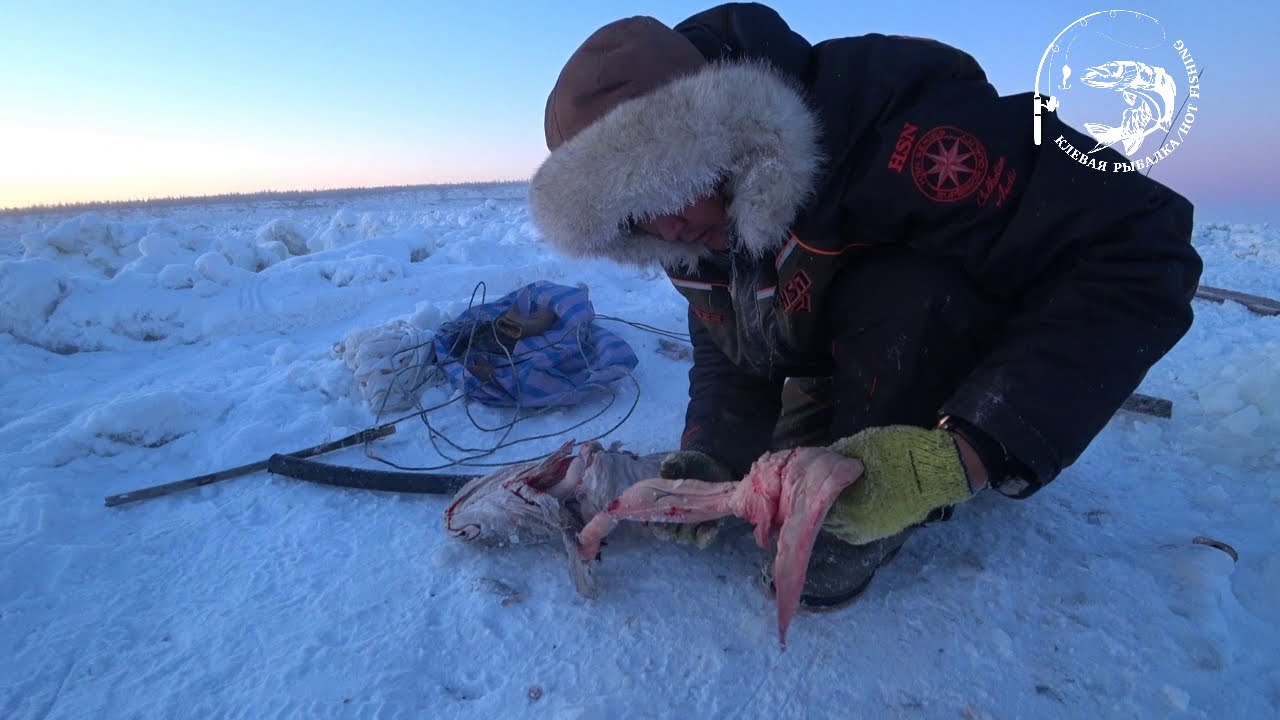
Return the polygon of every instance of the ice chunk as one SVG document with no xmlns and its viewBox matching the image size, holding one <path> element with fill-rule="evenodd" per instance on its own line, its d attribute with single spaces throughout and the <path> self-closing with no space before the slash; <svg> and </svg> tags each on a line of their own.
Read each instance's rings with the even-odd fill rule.
<svg viewBox="0 0 1280 720">
<path fill-rule="evenodd" d="M 40 333 L 61 300 L 68 294 L 68 284 L 64 271 L 57 263 L 43 259 L 0 262 L 0 332 L 8 332 L 21 339 L 29 341 Z"/>
<path fill-rule="evenodd" d="M 81 266 L 93 272 L 112 278 L 126 265 L 139 256 L 137 242 L 146 232 L 145 226 L 127 226 L 121 223 L 107 222 L 98 212 L 87 212 L 63 221 L 46 233 L 27 233 L 21 238 L 25 249 L 24 258 L 77 259 Z"/>
<path fill-rule="evenodd" d="M 307 240 L 301 229 L 294 223 L 286 219 L 272 219 L 256 232 L 256 240 L 260 245 L 276 242 L 281 243 L 291 255 L 303 255 L 308 254 Z"/>
<path fill-rule="evenodd" d="M 344 208 L 335 213 L 328 227 L 318 235 L 310 239 L 307 243 L 307 247 L 314 252 L 330 250 L 348 245 L 369 236 L 361 231 L 362 218 L 352 211 Z"/>
<path fill-rule="evenodd" d="M 437 329 L 446 319 L 446 315 L 436 303 L 423 301 L 417 304 L 409 322 L 419 329 L 433 331 Z"/>
<path fill-rule="evenodd" d="M 1220 381 L 1201 389 L 1198 393 L 1201 410 L 1205 413 L 1211 415 L 1223 415 L 1231 413 L 1241 408 L 1244 404 L 1239 395 L 1239 387 L 1235 381 Z"/>
<path fill-rule="evenodd" d="M 171 235 L 156 233 L 152 233 L 145 236 L 138 241 L 138 248 L 141 255 L 145 257 L 154 257 L 167 258 L 182 254 L 177 239 Z"/>
<path fill-rule="evenodd" d="M 1200 452 L 1206 459 L 1225 464 L 1276 464 L 1277 456 L 1273 439 L 1280 435 L 1280 374 L 1274 372 L 1273 359 L 1280 354 L 1280 342 L 1271 341 L 1263 344 L 1245 344 L 1232 351 L 1220 364 L 1207 368 L 1197 393 L 1203 414 L 1189 434 L 1202 448 Z"/>
<path fill-rule="evenodd" d="M 1262 418 L 1259 409 L 1253 405 L 1249 405 L 1224 418 L 1220 422 L 1224 430 L 1236 435 L 1247 436 L 1251 435 L 1261 426 Z"/>
<path fill-rule="evenodd" d="M 232 265 L 223 254 L 216 252 L 209 252 L 202 255 L 196 260 L 195 267 L 203 277 L 212 282 L 222 286 L 229 286 L 252 277 L 252 273 Z"/>
</svg>

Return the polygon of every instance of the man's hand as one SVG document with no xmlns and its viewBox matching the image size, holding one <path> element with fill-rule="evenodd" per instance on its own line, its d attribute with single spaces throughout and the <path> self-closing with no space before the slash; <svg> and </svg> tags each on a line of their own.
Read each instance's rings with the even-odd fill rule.
<svg viewBox="0 0 1280 720">
<path fill-rule="evenodd" d="M 830 449 L 841 454 L 859 459 L 864 465 L 864 476 L 842 493 L 827 515 L 823 528 L 846 542 L 861 545 L 894 535 L 922 521 L 934 510 L 966 500 L 987 481 L 977 456 L 967 444 L 959 445 L 963 440 L 943 429 L 929 429 L 912 426 L 885 426 L 867 429 L 833 444 Z"/>
<path fill-rule="evenodd" d="M 725 466 L 708 455 L 698 451 L 684 450 L 671 453 L 664 459 L 660 469 L 660 477 L 666 479 L 693 479 L 714 482 L 729 482 L 736 480 Z M 694 524 L 656 523 L 651 526 L 653 533 L 661 539 L 695 546 L 703 550 L 714 541 L 719 532 L 720 520 L 714 520 Z"/>
</svg>

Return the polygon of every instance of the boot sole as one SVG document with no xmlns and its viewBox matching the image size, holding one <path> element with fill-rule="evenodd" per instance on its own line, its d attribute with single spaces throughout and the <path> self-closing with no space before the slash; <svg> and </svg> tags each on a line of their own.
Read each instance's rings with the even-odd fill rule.
<svg viewBox="0 0 1280 720">
<path fill-rule="evenodd" d="M 841 609 L 851 604 L 861 596 L 868 589 L 879 570 L 895 558 L 901 549 L 900 545 L 888 553 L 880 562 L 863 583 L 846 592 L 828 595 L 820 595 L 802 594 L 799 600 L 800 607 L 809 610 L 817 612 L 826 612 Z M 770 597 L 776 597 L 776 587 L 773 582 L 768 566 L 762 568 L 761 585 L 766 587 Z"/>
</svg>

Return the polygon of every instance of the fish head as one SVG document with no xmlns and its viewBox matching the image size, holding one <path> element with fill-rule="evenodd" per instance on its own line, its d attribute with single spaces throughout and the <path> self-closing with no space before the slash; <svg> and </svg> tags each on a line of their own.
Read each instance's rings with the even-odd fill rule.
<svg viewBox="0 0 1280 720">
<path fill-rule="evenodd" d="M 1081 82 L 1092 87 L 1107 89 L 1126 89 L 1138 75 L 1137 63 L 1130 61 L 1113 61 L 1086 69 L 1080 77 Z"/>
<path fill-rule="evenodd" d="M 561 484 L 572 460 L 572 440 L 542 459 L 505 467 L 472 480 L 462 487 L 444 513 L 445 530 L 455 539 L 486 544 L 546 540 L 559 536 L 558 515 L 559 501 L 549 490 Z"/>
<path fill-rule="evenodd" d="M 1136 61 L 1115 61 L 1089 68 L 1081 77 L 1081 81 L 1092 87 L 1110 89 L 1119 93 L 1129 107 L 1139 109 L 1144 119 L 1136 132 L 1147 132 L 1150 121 L 1154 120 L 1158 127 L 1170 128 L 1176 96 L 1176 84 L 1172 78 L 1163 68 Z"/>
</svg>

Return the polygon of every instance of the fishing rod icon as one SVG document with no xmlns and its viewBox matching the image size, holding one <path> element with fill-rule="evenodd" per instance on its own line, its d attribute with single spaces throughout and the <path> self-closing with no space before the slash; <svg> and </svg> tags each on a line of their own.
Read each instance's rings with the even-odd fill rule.
<svg viewBox="0 0 1280 720">
<path fill-rule="evenodd" d="M 1059 100 L 1051 95 L 1045 102 L 1037 90 L 1033 97 L 1033 141 L 1036 146 L 1041 145 L 1042 139 L 1042 109 L 1046 109 L 1050 112 L 1055 112 L 1059 106 Z"/>
</svg>

